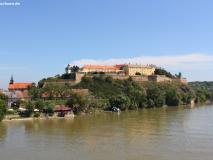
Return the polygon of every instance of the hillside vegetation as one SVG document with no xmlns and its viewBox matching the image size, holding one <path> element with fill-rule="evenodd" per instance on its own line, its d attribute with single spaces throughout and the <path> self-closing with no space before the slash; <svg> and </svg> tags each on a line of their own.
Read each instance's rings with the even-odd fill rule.
<svg viewBox="0 0 213 160">
<path fill-rule="evenodd" d="M 165 105 L 172 106 L 176 106 L 182 104 L 189 104 L 194 97 L 195 99 L 195 94 L 193 90 L 187 85 L 179 83 L 170 82 L 166 83 L 162 83 L 148 82 L 138 83 L 134 81 L 130 78 L 127 80 L 115 80 L 110 77 L 98 76 L 91 78 L 86 78 L 85 76 L 79 84 L 74 87 L 79 88 L 87 88 L 91 91 L 94 96 L 108 100 L 110 107 L 115 106 L 123 110 L 125 109 L 129 109 L 149 107 L 161 107 Z M 125 103 L 122 105 L 118 103 Z M 121 101 L 123 102 L 116 102 Z"/>
<path fill-rule="evenodd" d="M 213 101 L 213 82 L 209 82 L 205 81 L 203 82 L 199 82 L 195 81 L 197 82 L 191 82 L 190 81 L 189 86 L 191 86 L 195 92 L 197 96 L 197 99 L 195 100 L 203 102 L 207 100 L 212 101 Z"/>
<path fill-rule="evenodd" d="M 6 113 L 6 102 L 8 97 L 6 96 L 2 93 L 0 93 L 0 121 L 3 119 Z"/>
<path fill-rule="evenodd" d="M 42 109 L 45 105 L 40 105 L 42 100 L 52 104 L 48 106 L 53 106 L 56 104 L 66 104 L 77 114 L 81 112 L 89 112 L 91 109 L 98 108 L 106 110 L 111 110 L 114 106 L 122 110 L 127 110 L 141 108 L 147 108 L 167 106 L 174 106 L 191 104 L 192 100 L 198 103 L 205 102 L 208 100 L 213 101 L 212 91 L 210 85 L 211 84 L 190 83 L 190 85 L 180 83 L 176 82 L 163 82 L 159 83 L 155 82 L 136 82 L 130 78 L 126 80 L 116 80 L 109 76 L 103 75 L 97 75 L 92 77 L 83 77 L 81 82 L 73 86 L 68 84 L 60 85 L 51 83 L 44 85 L 40 85 L 29 88 L 29 94 L 30 94 L 35 107 Z M 72 89 L 89 89 L 89 95 L 82 95 L 78 93 L 73 93 Z M 45 97 L 41 96 L 45 94 Z"/>
</svg>

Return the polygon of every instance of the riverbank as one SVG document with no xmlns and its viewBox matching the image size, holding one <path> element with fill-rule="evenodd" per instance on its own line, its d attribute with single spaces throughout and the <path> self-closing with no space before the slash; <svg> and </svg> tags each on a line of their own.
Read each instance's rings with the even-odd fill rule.
<svg viewBox="0 0 213 160">
<path fill-rule="evenodd" d="M 27 121 L 38 120 L 53 119 L 72 119 L 76 116 L 73 114 L 69 114 L 71 115 L 63 117 L 53 116 L 47 116 L 33 117 L 19 117 L 18 115 L 14 116 L 6 116 L 2 121 L 2 122 L 17 121 Z"/>
<path fill-rule="evenodd" d="M 5 116 L 5 117 L 2 121 L 2 122 L 19 121 L 26 121 L 41 120 L 58 119 L 72 119 L 77 116 L 80 116 L 78 115 L 74 115 L 73 113 L 68 115 L 67 115 L 64 117 L 58 117 L 57 115 L 49 116 L 45 116 L 43 115 L 39 117 L 20 117 L 18 114 L 14 115 L 9 115 Z M 88 115 L 93 113 L 95 114 L 99 114 L 104 112 L 105 113 L 112 113 L 112 111 L 110 111 L 99 109 L 95 108 L 97 109 L 95 109 L 88 113 L 82 113 L 79 115 L 83 116 Z M 161 108 L 172 108 L 177 107 L 192 108 L 198 106 L 212 105 L 213 103 L 209 104 L 202 104 L 196 105 L 198 104 L 194 105 L 182 105 L 170 107 L 168 106 L 160 107 Z M 136 110 L 149 110 L 153 108 L 139 108 L 139 109 Z M 128 112 L 133 110 L 125 110 L 127 111 L 122 111 L 124 112 Z M 158 108 L 158 107 L 154 107 L 154 108 Z M 120 113 L 119 111 L 118 113 Z"/>
</svg>

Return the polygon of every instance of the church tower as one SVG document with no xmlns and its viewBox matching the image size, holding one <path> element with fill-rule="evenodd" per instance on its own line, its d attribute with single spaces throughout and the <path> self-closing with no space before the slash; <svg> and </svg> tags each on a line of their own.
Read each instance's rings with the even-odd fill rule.
<svg viewBox="0 0 213 160">
<path fill-rule="evenodd" d="M 14 82 L 13 76 L 12 74 L 10 81 L 9 85 L 10 84 L 13 84 Z"/>
</svg>

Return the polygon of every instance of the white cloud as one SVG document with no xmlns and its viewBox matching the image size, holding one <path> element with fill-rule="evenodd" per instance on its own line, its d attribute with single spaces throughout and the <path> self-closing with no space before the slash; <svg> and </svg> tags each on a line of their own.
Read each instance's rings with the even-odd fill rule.
<svg viewBox="0 0 213 160">
<path fill-rule="evenodd" d="M 73 61 L 69 64 L 74 65 L 82 66 L 86 64 L 106 65 L 111 65 L 128 63 L 137 64 L 153 64 L 161 67 L 165 67 L 166 68 L 171 67 L 174 69 L 194 69 L 201 68 L 205 69 L 209 67 L 213 61 L 213 55 L 199 54 L 188 54 L 184 55 L 175 55 L 155 56 L 142 56 L 130 58 L 125 58 L 105 59 L 82 59 L 74 61 Z"/>
</svg>

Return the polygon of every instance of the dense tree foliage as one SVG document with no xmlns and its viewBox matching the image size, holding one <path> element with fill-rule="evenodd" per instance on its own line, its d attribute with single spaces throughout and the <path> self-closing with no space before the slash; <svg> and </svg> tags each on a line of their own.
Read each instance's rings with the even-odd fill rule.
<svg viewBox="0 0 213 160">
<path fill-rule="evenodd" d="M 206 102 L 207 100 L 212 101 L 213 101 L 213 82 L 209 82 L 203 81 L 205 82 L 190 82 L 189 85 L 194 89 L 196 96 L 196 101 L 197 103 L 202 102 Z"/>
<path fill-rule="evenodd" d="M 181 99 L 179 94 L 177 90 L 173 88 L 169 89 L 166 91 L 166 102 L 165 103 L 169 106 L 177 106 L 181 103 Z"/>
<path fill-rule="evenodd" d="M 122 95 L 118 95 L 114 97 L 112 97 L 109 99 L 109 103 L 111 107 L 116 107 L 120 109 L 121 110 L 127 110 L 129 107 L 131 103 L 129 97 Z"/>
<path fill-rule="evenodd" d="M 85 97 L 79 94 L 73 93 L 71 96 L 71 97 L 67 102 L 66 104 L 73 110 L 74 114 L 78 114 L 86 110 L 87 108 L 88 110 L 89 104 L 88 99 Z"/>
<path fill-rule="evenodd" d="M 39 87 L 34 87 L 34 86 L 29 88 L 28 91 L 29 95 L 30 95 L 32 100 L 43 99 L 51 100 L 56 99 L 64 99 L 69 98 L 72 92 L 70 87 L 68 83 L 68 85 L 63 85 L 51 83 L 46 83 L 48 84 L 43 85 L 43 87 L 37 86 Z"/>
<path fill-rule="evenodd" d="M 165 105 L 172 106 L 176 106 L 180 104 L 189 104 L 195 97 L 193 90 L 187 85 L 173 82 L 163 83 L 148 82 L 138 83 L 132 80 L 131 78 L 127 80 L 114 80 L 109 77 L 99 76 L 91 78 L 84 77 L 82 81 L 74 87 L 81 88 L 87 88 L 97 97 L 103 98 L 108 100 L 111 106 L 116 106 L 119 108 L 124 109 L 122 104 L 126 104 L 125 109 L 131 109 L 149 107 L 161 107 Z M 126 102 L 130 101 L 130 103 Z M 118 99 L 118 101 L 115 100 Z"/>
<path fill-rule="evenodd" d="M 169 72 L 162 68 L 156 68 L 155 70 L 155 74 L 158 75 L 164 75 L 170 78 L 174 78 L 176 76 L 174 76 Z"/>
<path fill-rule="evenodd" d="M 208 82 L 206 81 L 200 82 L 197 81 L 193 82 L 189 82 L 189 85 L 195 89 L 196 90 L 206 90 L 212 92 L 213 92 L 213 81 Z"/>
<path fill-rule="evenodd" d="M 0 92 L 0 121 L 3 119 L 6 113 L 6 104 L 8 97 L 4 94 Z"/>
<path fill-rule="evenodd" d="M 75 72 L 74 73 L 79 71 L 81 69 L 77 66 L 75 65 L 71 67 L 71 72 Z"/>
<path fill-rule="evenodd" d="M 47 110 L 49 105 L 45 104 L 47 100 L 54 104 L 58 100 L 64 100 L 63 103 L 69 106 L 73 110 L 76 115 L 82 112 L 88 112 L 92 108 L 113 109 L 111 108 L 116 107 L 122 110 L 142 108 L 146 108 L 168 106 L 174 106 L 190 104 L 194 99 L 197 102 L 203 102 L 213 97 L 208 90 L 199 88 L 192 90 L 193 85 L 189 85 L 176 82 L 163 82 L 159 83 L 153 82 L 138 82 L 134 81 L 130 78 L 126 80 L 118 80 L 106 75 L 98 74 L 100 75 L 93 75 L 91 79 L 91 77 L 83 77 L 81 82 L 73 86 L 69 85 L 62 85 L 51 83 L 47 83 L 41 87 L 41 86 L 36 87 L 36 86 L 29 88 L 29 92 L 35 102 L 34 106 L 40 110 Z M 90 94 L 86 96 L 71 92 L 73 88 L 84 89 L 89 89 Z M 166 72 L 162 69 L 157 73 L 164 74 L 171 77 L 170 73 Z M 176 77 L 181 77 L 181 72 Z"/>
<path fill-rule="evenodd" d="M 1 99 L 0 100 L 0 121 L 3 119 L 6 113 L 6 108 L 5 101 Z"/>
<path fill-rule="evenodd" d="M 0 98 L 1 100 L 5 100 L 5 102 L 8 98 L 6 95 L 0 92 Z"/>
<path fill-rule="evenodd" d="M 47 105 L 44 100 L 38 99 L 40 100 L 36 100 L 34 105 L 36 106 L 34 107 L 40 111 L 43 111 L 46 105 Z"/>
<path fill-rule="evenodd" d="M 147 92 L 147 100 L 150 102 L 155 103 L 153 104 L 152 103 L 152 106 L 148 106 L 149 107 L 153 107 L 153 106 L 154 105 L 156 107 L 162 107 L 165 103 L 165 91 L 162 91 L 157 85 L 153 85 L 150 87 L 148 87 Z"/>
<path fill-rule="evenodd" d="M 19 115 L 22 117 L 29 117 L 33 114 L 34 104 L 32 101 L 24 101 L 23 104 L 26 108 L 26 110 L 24 111 L 19 111 Z"/>
<path fill-rule="evenodd" d="M 75 78 L 75 72 L 70 73 L 69 74 L 67 73 L 63 74 L 58 78 L 61 79 L 69 79 L 74 80 Z"/>
<path fill-rule="evenodd" d="M 21 100 L 17 100 L 11 103 L 11 108 L 15 110 L 17 110 L 20 106 L 22 102 L 23 104 L 23 101 Z"/>
</svg>

